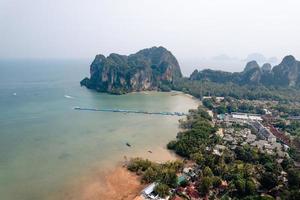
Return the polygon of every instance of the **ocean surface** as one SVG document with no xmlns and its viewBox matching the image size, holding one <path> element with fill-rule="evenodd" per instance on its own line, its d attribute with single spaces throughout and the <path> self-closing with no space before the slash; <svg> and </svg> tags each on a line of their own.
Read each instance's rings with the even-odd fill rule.
<svg viewBox="0 0 300 200">
<path fill-rule="evenodd" d="M 92 108 L 114 108 L 150 111 L 174 111 L 185 112 L 197 106 L 197 102 L 191 98 L 179 93 L 167 93 L 151 92 L 135 93 L 119 96 L 97 93 L 80 86 L 79 81 L 84 77 L 89 75 L 89 61 L 85 60 L 1 60 L 0 65 L 0 200 L 33 200 L 54 199 L 59 199 L 59 194 L 65 193 L 64 188 L 78 177 L 97 167 L 104 170 L 112 168 L 125 157 L 142 156 L 153 158 L 158 158 L 166 153 L 165 146 L 167 142 L 175 137 L 178 130 L 178 121 L 181 117 L 151 115 L 80 111 L 73 110 L 76 106 Z M 131 147 L 126 146 L 126 142 L 131 143 Z M 150 156 L 149 150 L 153 152 Z"/>
</svg>

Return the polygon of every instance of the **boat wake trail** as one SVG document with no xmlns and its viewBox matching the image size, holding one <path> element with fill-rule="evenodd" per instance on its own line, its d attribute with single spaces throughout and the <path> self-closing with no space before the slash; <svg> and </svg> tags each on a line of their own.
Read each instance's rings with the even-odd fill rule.
<svg viewBox="0 0 300 200">
<path fill-rule="evenodd" d="M 68 95 L 64 95 L 64 97 L 70 99 L 74 99 L 74 97 Z"/>
</svg>

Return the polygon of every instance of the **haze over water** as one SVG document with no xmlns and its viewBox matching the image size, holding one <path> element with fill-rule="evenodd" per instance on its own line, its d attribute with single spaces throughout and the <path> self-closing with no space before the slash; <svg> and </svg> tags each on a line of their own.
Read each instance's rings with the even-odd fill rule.
<svg viewBox="0 0 300 200">
<path fill-rule="evenodd" d="M 151 158 L 163 159 L 168 153 L 164 148 L 167 142 L 176 136 L 178 129 L 178 117 L 151 115 L 111 113 L 80 111 L 72 110 L 76 106 L 94 108 L 111 108 L 130 109 L 150 111 L 173 111 L 186 112 L 191 108 L 195 108 L 198 102 L 182 94 L 172 93 L 159 93 L 155 92 L 137 93 L 119 96 L 97 93 L 80 86 L 79 82 L 84 76 L 88 76 L 89 68 L 89 61 L 75 60 L 71 61 L 55 60 L 21 60 L 17 61 L 0 61 L 0 189 L 1 199 L 10 200 L 36 200 L 47 199 L 64 193 L 64 188 L 78 177 L 95 168 L 106 170 L 113 167 L 126 156 L 147 156 Z M 131 144 L 131 149 L 125 145 L 127 141 Z M 152 155 L 147 151 L 152 150 Z"/>
</svg>

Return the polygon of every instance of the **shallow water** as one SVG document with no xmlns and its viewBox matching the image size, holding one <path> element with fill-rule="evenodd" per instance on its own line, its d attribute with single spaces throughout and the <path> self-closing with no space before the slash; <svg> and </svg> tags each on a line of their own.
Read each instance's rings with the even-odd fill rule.
<svg viewBox="0 0 300 200">
<path fill-rule="evenodd" d="M 99 167 L 109 169 L 125 157 L 148 155 L 152 159 L 159 158 L 163 159 L 167 152 L 163 149 L 168 141 L 176 136 L 179 117 L 168 116 L 98 112 L 78 111 L 72 109 L 76 106 L 94 108 L 114 108 L 153 111 L 174 111 L 185 112 L 189 109 L 198 106 L 196 101 L 182 94 L 150 92 L 144 93 L 135 93 L 119 96 L 96 93 L 80 86 L 79 82 L 83 77 L 88 75 L 88 68 L 89 62 L 82 60 L 73 61 L 53 60 L 20 60 L 16 61 L 0 61 L 0 189 L 1 199 L 10 200 L 42 200 L 62 192 L 61 190 L 77 176 L 84 174 L 89 170 Z M 132 148 L 126 147 L 126 142 L 131 144 Z M 148 150 L 154 151 L 150 156 Z"/>
</svg>

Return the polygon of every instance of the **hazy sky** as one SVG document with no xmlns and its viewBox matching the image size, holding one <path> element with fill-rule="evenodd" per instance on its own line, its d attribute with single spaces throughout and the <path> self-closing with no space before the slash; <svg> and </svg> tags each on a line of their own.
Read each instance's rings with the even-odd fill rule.
<svg viewBox="0 0 300 200">
<path fill-rule="evenodd" d="M 15 57 L 26 58 L 93 58 L 96 53 L 106 54 L 113 52 L 124 54 L 133 53 L 142 48 L 162 45 L 172 51 L 179 60 L 198 59 L 211 57 L 224 54 L 234 57 L 244 58 L 249 54 L 255 52 L 261 53 L 268 57 L 276 56 L 281 59 L 283 55 L 292 54 L 300 59 L 300 0 L 295 0 L 0 0 L 0 58 L 7 58 Z"/>
</svg>

